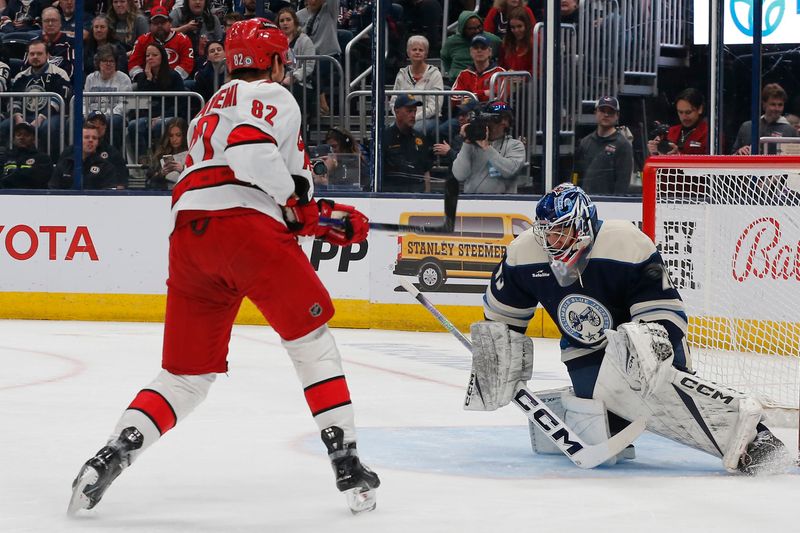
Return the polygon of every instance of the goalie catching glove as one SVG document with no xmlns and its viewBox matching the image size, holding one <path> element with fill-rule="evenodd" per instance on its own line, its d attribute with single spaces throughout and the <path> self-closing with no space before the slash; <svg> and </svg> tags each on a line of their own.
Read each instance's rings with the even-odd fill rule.
<svg viewBox="0 0 800 533">
<path fill-rule="evenodd" d="M 295 235 L 304 236 L 312 236 L 326 241 L 334 245 L 343 246 L 364 241 L 367 237 L 369 228 L 369 222 L 366 216 L 361 213 L 352 206 L 336 203 L 331 200 L 326 199 L 302 201 L 296 197 L 291 197 L 283 208 L 284 216 L 287 226 Z M 320 225 L 320 217 L 334 220 L 336 223 L 332 225 Z"/>
</svg>

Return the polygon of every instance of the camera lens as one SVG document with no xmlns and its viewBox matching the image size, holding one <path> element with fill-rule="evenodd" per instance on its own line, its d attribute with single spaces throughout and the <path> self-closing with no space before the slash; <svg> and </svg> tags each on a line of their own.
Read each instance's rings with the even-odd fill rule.
<svg viewBox="0 0 800 533">
<path fill-rule="evenodd" d="M 312 170 L 313 174 L 320 176 L 325 176 L 327 173 L 327 167 L 324 162 L 325 161 L 319 160 L 313 160 L 312 163 Z"/>
</svg>

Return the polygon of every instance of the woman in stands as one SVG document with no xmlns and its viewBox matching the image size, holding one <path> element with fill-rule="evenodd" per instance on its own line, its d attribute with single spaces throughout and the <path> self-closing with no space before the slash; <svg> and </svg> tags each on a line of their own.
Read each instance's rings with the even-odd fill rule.
<svg viewBox="0 0 800 533">
<path fill-rule="evenodd" d="M 85 80 L 84 92 L 132 92 L 132 82 L 127 74 L 127 70 L 121 71 L 116 68 L 117 60 L 115 51 L 110 44 L 104 44 L 99 47 L 92 60 L 92 65 L 96 70 L 88 75 Z M 110 126 L 110 138 L 115 148 L 122 151 L 122 142 L 124 122 L 124 111 L 125 97 L 103 96 L 84 98 L 84 105 L 85 113 L 100 112 L 106 116 L 106 121 Z M 90 67 L 87 62 L 84 68 Z"/>
<path fill-rule="evenodd" d="M 107 43 L 113 50 L 116 63 L 116 69 L 121 72 L 128 72 L 128 62 L 127 51 L 124 44 L 117 39 L 110 20 L 107 15 L 102 14 L 95 17 L 92 22 L 91 30 L 87 39 L 84 40 L 84 68 L 86 75 L 95 71 L 94 57 L 99 47 Z"/>
<path fill-rule="evenodd" d="M 287 86 L 291 91 L 303 112 L 303 115 L 307 117 L 315 114 L 318 100 L 314 91 L 312 75 L 316 64 L 315 60 L 305 61 L 300 60 L 298 67 L 288 71 L 283 81 L 283 85 Z M 316 48 L 310 37 L 302 31 L 296 12 L 293 8 L 287 7 L 279 10 L 277 17 L 278 24 L 281 30 L 286 36 L 292 51 L 295 57 L 316 55 Z"/>
<path fill-rule="evenodd" d="M 140 13 L 136 0 L 112 0 L 108 13 L 110 23 L 118 40 L 123 43 L 127 50 L 131 50 L 136 40 L 140 36 L 149 32 L 149 23 L 146 17 Z"/>
<path fill-rule="evenodd" d="M 517 9 L 523 9 L 528 15 L 530 19 L 530 27 L 532 28 L 536 23 L 536 19 L 531 9 L 521 0 L 495 0 L 494 4 L 487 14 L 484 20 L 484 30 L 503 38 L 510 32 L 510 22 L 512 12 Z"/>
<path fill-rule="evenodd" d="M 136 161 L 140 161 L 150 148 L 151 144 L 150 134 L 154 138 L 160 137 L 163 121 L 175 116 L 178 98 L 171 96 L 151 96 L 149 108 L 143 111 L 141 105 L 137 105 L 138 118 L 135 111 L 128 125 L 128 138 Z M 146 47 L 144 73 L 146 78 L 137 84 L 136 91 L 151 92 L 168 92 L 185 90 L 182 78 L 178 73 L 169 67 L 166 51 L 160 44 L 152 43 Z"/>
<path fill-rule="evenodd" d="M 224 45 L 222 40 L 209 42 L 207 46 L 207 59 L 203 66 L 195 75 L 195 85 L 194 90 L 203 96 L 204 100 L 208 101 L 225 82 L 226 72 L 226 61 Z"/>
<path fill-rule="evenodd" d="M 369 171 L 367 158 L 362 147 L 356 140 L 353 134 L 346 129 L 333 127 L 325 135 L 325 143 L 330 146 L 330 154 L 321 156 L 327 170 L 325 175 L 314 175 L 315 186 L 319 186 L 330 189 L 341 188 L 369 190 Z"/>
<path fill-rule="evenodd" d="M 657 136 L 648 142 L 648 148 L 650 155 L 701 155 L 709 154 L 708 135 L 708 124 L 703 115 L 705 102 L 703 94 L 695 88 L 687 88 L 677 96 L 675 105 L 680 123 L 670 127 L 665 136 Z"/>
<path fill-rule="evenodd" d="M 164 133 L 161 137 L 154 151 L 147 169 L 147 188 L 158 190 L 171 190 L 185 166 L 185 161 L 188 149 L 187 140 L 188 124 L 183 118 L 177 117 L 168 122 Z"/>
<path fill-rule="evenodd" d="M 443 90 L 443 78 L 440 70 L 436 67 L 427 63 L 429 48 L 429 43 L 426 37 L 419 35 L 412 35 L 407 42 L 407 53 L 410 64 L 400 69 L 396 77 L 393 90 L 412 92 L 423 90 Z M 422 106 L 417 107 L 416 116 L 415 130 L 419 132 L 432 132 L 438 125 L 438 118 L 441 112 L 443 97 L 429 96 L 420 96 L 419 99 L 423 102 Z M 392 96 L 390 108 L 394 113 L 394 102 L 397 96 Z"/>
<path fill-rule="evenodd" d="M 504 37 L 501 45 L 499 62 L 500 66 L 509 71 L 526 71 L 533 74 L 533 19 L 529 16 L 530 9 L 515 9 L 510 13 L 508 21 L 509 30 Z"/>
</svg>

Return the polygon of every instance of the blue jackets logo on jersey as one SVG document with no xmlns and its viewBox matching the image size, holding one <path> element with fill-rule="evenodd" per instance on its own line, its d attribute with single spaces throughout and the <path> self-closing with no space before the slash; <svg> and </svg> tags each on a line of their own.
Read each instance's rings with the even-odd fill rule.
<svg viewBox="0 0 800 533">
<path fill-rule="evenodd" d="M 612 327 L 611 315 L 607 309 L 595 299 L 580 295 L 568 295 L 558 304 L 558 321 L 561 328 L 566 334 L 581 343 L 588 344 L 596 344 L 605 338 L 604 330 Z"/>
</svg>

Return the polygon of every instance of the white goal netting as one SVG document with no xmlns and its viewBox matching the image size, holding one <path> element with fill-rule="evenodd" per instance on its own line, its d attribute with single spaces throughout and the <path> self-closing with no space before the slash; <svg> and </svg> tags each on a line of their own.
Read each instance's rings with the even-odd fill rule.
<svg viewBox="0 0 800 533">
<path fill-rule="evenodd" d="M 769 408 L 797 409 L 800 401 L 800 164 L 781 166 L 781 158 L 773 159 L 771 169 L 755 164 L 747 169 L 738 164 L 726 169 L 720 157 L 704 166 L 695 161 L 681 168 L 658 167 L 647 169 L 656 186 L 649 189 L 655 198 L 654 211 L 655 239 L 673 280 L 686 304 L 689 321 L 689 340 L 694 368 L 701 375 L 716 382 L 754 394 Z"/>
</svg>

